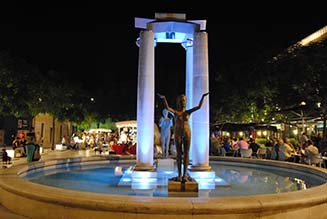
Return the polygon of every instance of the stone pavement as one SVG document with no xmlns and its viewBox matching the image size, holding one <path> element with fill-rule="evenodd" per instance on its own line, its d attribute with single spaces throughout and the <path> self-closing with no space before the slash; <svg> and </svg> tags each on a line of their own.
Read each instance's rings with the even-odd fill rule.
<svg viewBox="0 0 327 219">
<path fill-rule="evenodd" d="M 16 214 L 7 209 L 1 205 L 0 206 L 0 219 L 29 219 L 29 218 L 19 215 Z"/>
</svg>

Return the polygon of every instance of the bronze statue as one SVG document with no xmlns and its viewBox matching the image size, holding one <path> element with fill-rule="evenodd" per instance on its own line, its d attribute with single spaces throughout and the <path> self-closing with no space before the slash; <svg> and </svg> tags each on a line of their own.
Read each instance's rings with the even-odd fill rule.
<svg viewBox="0 0 327 219">
<path fill-rule="evenodd" d="M 166 99 L 164 95 L 158 94 L 158 95 L 163 101 L 165 108 L 171 112 L 175 114 L 176 121 L 174 135 L 175 133 L 175 140 L 177 155 L 176 159 L 178 171 L 178 176 L 173 178 L 171 180 L 184 182 L 188 181 L 192 181 L 193 179 L 187 175 L 187 169 L 189 161 L 189 153 L 191 138 L 191 132 L 190 127 L 188 121 L 191 113 L 195 111 L 200 109 L 203 103 L 204 98 L 210 92 L 203 94 L 198 106 L 196 106 L 190 109 L 186 110 L 186 95 L 181 95 L 177 97 L 177 101 L 176 105 L 177 109 L 174 109 L 169 106 Z M 182 153 L 183 155 L 183 175 L 181 171 L 182 163 Z"/>
</svg>

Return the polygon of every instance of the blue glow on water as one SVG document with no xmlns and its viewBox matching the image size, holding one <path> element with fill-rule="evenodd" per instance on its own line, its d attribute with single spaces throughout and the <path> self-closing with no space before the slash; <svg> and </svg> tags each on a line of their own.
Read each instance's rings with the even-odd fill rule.
<svg viewBox="0 0 327 219">
<path fill-rule="evenodd" d="M 131 164 L 119 164 L 108 164 L 99 166 L 79 166 L 38 171 L 25 175 L 24 178 L 36 183 L 67 189 L 107 194 L 113 194 L 134 196 L 136 195 L 166 197 L 170 196 L 166 185 L 169 178 L 176 175 L 176 172 L 170 171 L 158 171 L 156 179 L 143 180 L 139 179 L 143 184 L 142 188 L 138 189 L 139 187 L 132 183 L 130 178 L 115 174 L 115 170 L 119 166 L 124 174 L 130 174 Z M 288 192 L 301 190 L 326 183 L 326 181 L 318 177 L 292 170 L 287 170 L 279 168 L 264 168 L 257 167 L 255 168 L 221 164 L 215 162 L 209 163 L 218 178 L 212 181 L 220 183 L 222 179 L 227 182 L 227 186 L 215 186 L 211 184 L 204 192 L 199 191 L 197 195 L 199 197 L 203 196 L 210 197 L 235 196 L 241 196 L 263 194 L 270 194 Z"/>
</svg>

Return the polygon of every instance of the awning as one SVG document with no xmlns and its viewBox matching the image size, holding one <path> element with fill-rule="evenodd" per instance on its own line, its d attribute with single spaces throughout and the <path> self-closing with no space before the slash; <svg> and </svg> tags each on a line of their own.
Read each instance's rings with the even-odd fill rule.
<svg viewBox="0 0 327 219">
<path fill-rule="evenodd" d="M 97 128 L 95 129 L 91 129 L 86 132 L 92 133 L 107 132 L 112 132 L 112 130 L 110 129 L 101 128 Z"/>
<path fill-rule="evenodd" d="M 123 128 L 128 127 L 133 128 L 137 127 L 137 121 L 135 120 L 127 120 L 129 121 L 124 121 L 116 122 L 116 127 L 119 128 Z"/>
</svg>

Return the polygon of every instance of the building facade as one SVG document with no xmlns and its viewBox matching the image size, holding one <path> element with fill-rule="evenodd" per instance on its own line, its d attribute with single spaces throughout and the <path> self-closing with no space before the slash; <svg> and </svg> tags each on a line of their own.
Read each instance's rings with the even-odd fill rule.
<svg viewBox="0 0 327 219">
<path fill-rule="evenodd" d="M 39 114 L 33 118 L 32 125 L 34 127 L 34 131 L 36 135 L 36 139 L 39 144 L 42 144 L 43 148 L 54 148 L 56 144 L 60 144 L 61 140 L 63 136 L 66 136 L 66 139 L 69 139 L 73 132 L 72 123 L 68 121 L 59 121 L 49 114 L 45 113 L 46 114 Z"/>
</svg>

